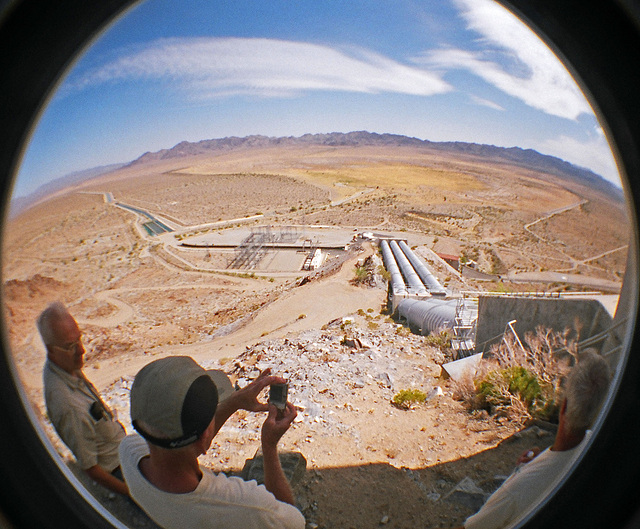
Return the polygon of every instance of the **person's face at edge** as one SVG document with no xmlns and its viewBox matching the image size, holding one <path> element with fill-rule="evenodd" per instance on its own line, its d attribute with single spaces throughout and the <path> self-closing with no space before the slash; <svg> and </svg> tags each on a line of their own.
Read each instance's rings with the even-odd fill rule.
<svg viewBox="0 0 640 529">
<path fill-rule="evenodd" d="M 59 367 L 69 373 L 73 374 L 84 366 L 84 356 L 85 350 L 81 340 L 82 333 L 72 315 L 68 315 L 57 322 L 54 333 L 54 344 L 49 345 L 49 358 Z"/>
</svg>

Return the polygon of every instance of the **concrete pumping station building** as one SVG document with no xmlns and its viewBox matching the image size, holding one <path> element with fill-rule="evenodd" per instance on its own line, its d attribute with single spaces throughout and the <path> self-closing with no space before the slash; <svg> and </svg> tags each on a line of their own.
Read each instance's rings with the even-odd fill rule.
<svg viewBox="0 0 640 529">
<path fill-rule="evenodd" d="M 535 331 L 540 326 L 559 332 L 579 328 L 580 334 L 578 349 L 592 348 L 612 360 L 619 354 L 621 346 L 620 330 L 625 321 L 608 310 L 599 300 L 599 293 L 572 292 L 568 293 L 552 292 L 506 293 L 462 291 L 454 295 L 446 290 L 429 269 L 427 263 L 402 240 L 381 238 L 378 241 L 385 267 L 389 274 L 388 304 L 393 314 L 414 332 L 425 336 L 445 329 L 452 331 L 452 346 L 455 360 L 486 352 L 492 345 L 501 342 L 508 333 L 519 343 L 526 333 Z"/>
</svg>

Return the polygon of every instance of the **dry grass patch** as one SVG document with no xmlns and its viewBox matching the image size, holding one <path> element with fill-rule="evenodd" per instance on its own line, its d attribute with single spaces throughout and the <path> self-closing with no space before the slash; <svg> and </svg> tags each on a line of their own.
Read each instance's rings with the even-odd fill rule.
<svg viewBox="0 0 640 529">
<path fill-rule="evenodd" d="M 307 175 L 314 179 L 336 182 L 352 186 L 373 187 L 380 186 L 388 189 L 405 188 L 416 190 L 423 186 L 438 190 L 459 192 L 484 190 L 486 186 L 475 176 L 454 171 L 436 169 L 417 165 L 386 163 L 375 163 L 373 164 L 351 164 L 338 168 L 325 167 L 320 171 L 308 171 Z"/>
</svg>

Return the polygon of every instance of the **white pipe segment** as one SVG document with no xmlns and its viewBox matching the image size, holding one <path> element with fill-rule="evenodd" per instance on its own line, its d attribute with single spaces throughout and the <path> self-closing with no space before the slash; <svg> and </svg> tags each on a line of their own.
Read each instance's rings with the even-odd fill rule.
<svg viewBox="0 0 640 529">
<path fill-rule="evenodd" d="M 407 323 L 412 331 L 427 337 L 431 332 L 446 328 L 453 328 L 456 314 L 457 300 L 445 300 L 434 298 L 429 298 L 424 300 L 412 299 L 405 299 L 401 300 L 398 306 L 398 313 Z"/>
<path fill-rule="evenodd" d="M 394 295 L 407 295 L 407 290 L 406 285 L 392 253 L 386 240 L 382 240 L 380 244 L 382 250 L 384 265 L 389 272 L 391 277 L 391 287 Z"/>
<path fill-rule="evenodd" d="M 406 281 L 408 285 L 409 294 L 423 295 L 427 295 L 427 291 L 422 281 L 407 258 L 398 245 L 396 241 L 392 240 L 389 245 Z"/>
<path fill-rule="evenodd" d="M 439 283 L 435 277 L 429 270 L 426 265 L 422 260 L 404 241 L 400 241 L 399 246 L 402 250 L 425 285 L 429 292 L 436 295 L 441 294 L 446 294 L 446 289 Z"/>
</svg>

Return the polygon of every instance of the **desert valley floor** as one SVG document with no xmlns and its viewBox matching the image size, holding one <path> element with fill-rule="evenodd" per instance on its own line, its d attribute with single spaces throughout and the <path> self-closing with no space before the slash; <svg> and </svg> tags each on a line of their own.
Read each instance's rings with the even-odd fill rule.
<svg viewBox="0 0 640 529">
<path fill-rule="evenodd" d="M 283 449 L 302 453 L 307 462 L 307 471 L 295 490 L 310 528 L 411 527 L 455 527 L 477 508 L 450 495 L 466 477 L 487 493 L 511 470 L 518 455 L 531 445 L 546 446 L 553 440 L 553 425 L 529 425 L 467 411 L 456 395 L 455 383 L 440 376 L 445 354 L 392 319 L 386 307 L 387 287 L 379 272 L 368 285 L 353 284 L 355 266 L 369 256 L 381 263 L 376 245 L 361 234 L 380 233 L 404 239 L 421 255 L 453 297 L 463 291 L 595 291 L 613 312 L 624 274 L 630 229 L 624 203 L 599 189 L 503 161 L 480 160 L 471 155 L 455 157 L 399 145 L 384 151 L 364 145 L 241 149 L 138 163 L 52 194 L 7 221 L 3 241 L 4 316 L 16 369 L 32 408 L 41 415 L 43 427 L 64 459 L 71 459 L 46 421 L 41 379 L 44 350 L 35 326 L 36 315 L 52 300 L 64 301 L 85 333 L 87 375 L 110 402 L 128 428 L 128 389 L 137 370 L 149 361 L 170 354 L 189 354 L 205 366 L 218 366 L 243 384 L 267 366 L 291 379 L 293 401 L 300 409 L 299 418 L 283 440 Z M 239 472 L 258 449 L 261 418 L 239 414 L 224 426 L 203 462 L 222 472 Z M 320 270 L 301 271 L 306 253 L 291 248 L 270 250 L 251 268 L 230 268 L 239 244 L 254 230 L 283 234 L 307 247 L 326 244 L 328 258 Z M 402 411 L 390 403 L 395 392 L 414 387 L 434 395 L 423 405 Z M 474 262 L 478 276 L 457 274 L 436 254 L 454 254 Z M 105 494 L 103 503 L 132 526 L 148 523 Z M 143 226 L 149 219 L 122 204 L 150 213 L 173 231 L 153 236 Z"/>
</svg>

